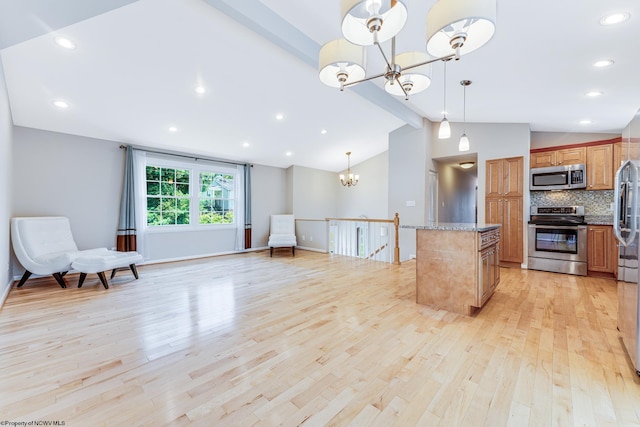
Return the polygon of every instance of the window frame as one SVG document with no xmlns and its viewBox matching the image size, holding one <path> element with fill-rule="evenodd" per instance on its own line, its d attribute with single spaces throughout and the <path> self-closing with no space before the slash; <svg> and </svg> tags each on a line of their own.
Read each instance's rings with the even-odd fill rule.
<svg viewBox="0 0 640 427">
<path fill-rule="evenodd" d="M 144 190 L 143 223 L 144 231 L 150 233 L 182 232 L 193 231 L 235 229 L 238 227 L 236 211 L 241 196 L 236 184 L 238 177 L 238 173 L 235 167 L 211 163 L 195 162 L 176 160 L 166 158 L 147 155 L 143 167 L 143 176 L 145 181 Z M 189 171 L 189 199 L 190 203 L 189 212 L 189 224 L 148 225 L 148 217 L 146 185 L 146 170 L 147 166 L 154 166 L 164 168 L 183 169 Z M 234 184 L 234 197 L 226 200 L 233 200 L 233 205 L 234 219 L 232 223 L 200 224 L 199 220 L 200 216 L 200 200 L 199 181 L 201 172 L 205 172 L 233 176 Z"/>
</svg>

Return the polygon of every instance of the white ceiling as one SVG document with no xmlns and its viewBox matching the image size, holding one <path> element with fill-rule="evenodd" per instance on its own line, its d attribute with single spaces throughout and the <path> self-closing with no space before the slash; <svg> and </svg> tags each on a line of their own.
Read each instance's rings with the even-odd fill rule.
<svg viewBox="0 0 640 427">
<path fill-rule="evenodd" d="M 324 42 L 340 37 L 339 1 L 281 0 L 75 0 L 0 0 L 0 51 L 15 125 L 281 167 L 293 164 L 333 171 L 345 170 L 347 151 L 352 151 L 352 165 L 387 150 L 388 133 L 408 123 L 415 126 L 422 116 L 439 122 L 443 105 L 443 64 L 433 65 L 431 87 L 407 101 L 385 94 L 380 80 L 342 91 L 324 86 L 317 78 L 317 52 Z M 474 81 L 467 89 L 467 120 L 471 122 L 502 123 L 529 123 L 532 131 L 606 133 L 620 133 L 640 107 L 640 85 L 637 80 L 640 61 L 640 2 L 634 0 L 540 0 L 533 2 L 498 0 L 497 33 L 487 45 L 447 66 L 447 108 L 450 121 L 463 121 L 461 79 Z M 426 13 L 436 0 L 409 0 L 409 21 L 397 38 L 397 51 L 424 50 Z M 612 11 L 628 11 L 632 17 L 620 26 L 600 26 L 599 19 Z M 383 72 L 382 57 L 372 46 L 368 51 L 368 75 Z M 78 44 L 75 50 L 63 50 L 52 41 L 56 35 L 64 35 Z M 590 64 L 605 57 L 616 61 L 612 67 L 597 70 Z M 72 107 L 63 110 L 52 107 L 53 100 L 66 99 Z M 200 83 L 209 91 L 198 96 L 193 88 Z M 605 93 L 596 99 L 584 94 L 594 89 Z M 594 122 L 587 126 L 578 123 L 584 117 Z M 274 120 L 277 113 L 285 115 L 283 121 Z"/>
</svg>

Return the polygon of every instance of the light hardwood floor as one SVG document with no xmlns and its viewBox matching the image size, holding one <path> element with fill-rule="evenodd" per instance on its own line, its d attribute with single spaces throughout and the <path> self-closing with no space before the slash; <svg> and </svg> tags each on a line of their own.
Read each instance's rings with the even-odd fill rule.
<svg viewBox="0 0 640 427">
<path fill-rule="evenodd" d="M 616 282 L 609 280 L 502 268 L 498 291 L 475 317 L 465 317 L 415 304 L 415 262 L 406 262 L 399 266 L 298 250 L 294 259 L 289 254 L 261 252 L 160 265 L 142 266 L 138 282 L 123 270 L 105 291 L 95 275 L 88 277 L 82 289 L 76 289 L 77 276 L 66 277 L 71 287 L 62 290 L 52 279 L 31 280 L 21 289 L 13 288 L 0 314 L 0 419 L 9 421 L 62 420 L 68 426 L 200 425 L 205 426 L 301 425 L 416 426 L 627 426 L 640 424 L 640 383 L 622 346 L 616 327 Z"/>
</svg>

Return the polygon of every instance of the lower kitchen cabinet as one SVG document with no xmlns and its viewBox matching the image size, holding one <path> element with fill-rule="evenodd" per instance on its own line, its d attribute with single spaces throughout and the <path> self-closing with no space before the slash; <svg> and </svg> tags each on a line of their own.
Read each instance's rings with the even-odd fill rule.
<svg viewBox="0 0 640 427">
<path fill-rule="evenodd" d="M 587 266 L 588 274 L 593 274 L 604 273 L 610 275 L 615 275 L 617 268 L 617 240 L 613 233 L 612 226 L 606 225 L 588 225 L 587 232 Z"/>
</svg>

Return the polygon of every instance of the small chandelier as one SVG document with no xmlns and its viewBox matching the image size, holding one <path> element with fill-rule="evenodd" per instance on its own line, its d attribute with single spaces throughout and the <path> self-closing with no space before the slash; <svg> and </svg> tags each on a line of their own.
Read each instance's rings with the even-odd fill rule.
<svg viewBox="0 0 640 427">
<path fill-rule="evenodd" d="M 386 79 L 385 90 L 394 95 L 404 96 L 407 101 L 410 94 L 418 93 L 426 89 L 431 82 L 428 65 L 434 62 L 455 59 L 480 47 L 489 41 L 495 34 L 496 0 L 438 0 L 427 14 L 426 52 L 407 52 L 396 56 L 395 47 L 395 38 L 405 25 L 407 18 L 406 0 L 341 0 L 342 34 L 344 38 L 331 41 L 322 46 L 319 56 L 319 76 L 321 81 L 329 86 L 343 89 L 358 83 L 382 77 Z M 385 61 L 386 65 L 384 72 L 368 76 L 365 71 L 366 63 L 365 47 L 376 45 Z M 391 55 L 387 57 L 380 43 L 391 40 Z"/>
<path fill-rule="evenodd" d="M 347 175 L 341 174 L 339 175 L 340 181 L 343 186 L 349 187 L 356 186 L 358 183 L 359 179 L 359 175 L 356 175 L 352 174 L 350 167 L 350 158 L 351 152 L 346 152 L 346 154 L 348 158 L 348 162 Z"/>
</svg>

